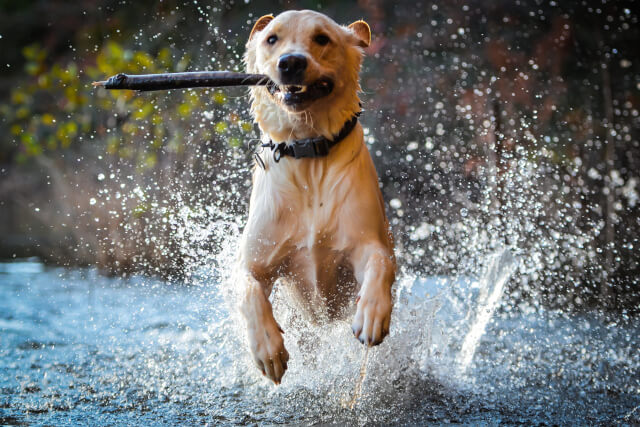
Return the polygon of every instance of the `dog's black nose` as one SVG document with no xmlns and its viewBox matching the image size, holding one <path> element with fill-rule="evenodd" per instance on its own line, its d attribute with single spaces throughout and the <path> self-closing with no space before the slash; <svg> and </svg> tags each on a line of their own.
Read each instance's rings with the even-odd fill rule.
<svg viewBox="0 0 640 427">
<path fill-rule="evenodd" d="M 307 66 L 307 60 L 305 56 L 300 54 L 285 54 L 280 57 L 278 63 L 278 69 L 280 70 L 281 78 L 284 84 L 300 84 L 304 79 L 304 72 Z"/>
</svg>

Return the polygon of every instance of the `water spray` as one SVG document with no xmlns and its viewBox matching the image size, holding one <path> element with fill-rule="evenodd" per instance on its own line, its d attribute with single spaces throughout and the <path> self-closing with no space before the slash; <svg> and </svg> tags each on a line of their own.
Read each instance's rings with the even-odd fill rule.
<svg viewBox="0 0 640 427">
<path fill-rule="evenodd" d="M 362 392 L 362 387 L 366 376 L 367 370 L 367 366 L 370 346 L 366 346 L 363 358 L 359 372 L 359 376 L 354 389 L 352 397 L 349 401 L 343 400 L 342 405 L 343 408 L 348 408 L 351 410 L 353 410 L 358 401 L 361 396 Z"/>
<path fill-rule="evenodd" d="M 517 265 L 517 261 L 509 249 L 504 249 L 492 255 L 487 271 L 480 281 L 480 293 L 477 300 L 475 309 L 469 315 L 470 323 L 470 328 L 465 336 L 459 354 L 455 357 L 461 373 L 465 372 L 471 364 L 475 352 L 488 324 L 497 308 L 503 293 L 504 287 Z"/>
</svg>

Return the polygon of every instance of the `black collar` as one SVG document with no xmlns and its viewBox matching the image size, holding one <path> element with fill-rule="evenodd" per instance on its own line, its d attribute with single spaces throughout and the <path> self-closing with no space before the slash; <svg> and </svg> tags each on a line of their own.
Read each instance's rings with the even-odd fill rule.
<svg viewBox="0 0 640 427">
<path fill-rule="evenodd" d="M 297 159 L 304 158 L 308 158 L 323 157 L 328 155 L 331 148 L 339 143 L 349 135 L 356 125 L 361 112 L 358 112 L 348 121 L 344 125 L 337 135 L 335 135 L 331 141 L 323 136 L 298 140 L 294 140 L 290 142 L 282 142 L 277 144 L 270 140 L 269 142 L 261 146 L 270 148 L 273 153 L 274 160 L 278 163 L 282 156 L 289 156 Z M 264 167 L 261 158 L 260 160 L 261 166 Z"/>
</svg>

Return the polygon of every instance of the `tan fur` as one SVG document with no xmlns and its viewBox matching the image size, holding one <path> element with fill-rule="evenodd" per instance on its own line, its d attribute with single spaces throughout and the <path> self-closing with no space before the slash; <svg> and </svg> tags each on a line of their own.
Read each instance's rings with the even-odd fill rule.
<svg viewBox="0 0 640 427">
<path fill-rule="evenodd" d="M 274 383 L 279 383 L 285 370 L 288 356 L 280 329 L 274 318 L 268 297 L 276 280 L 283 278 L 311 316 L 333 318 L 345 315 L 357 294 L 358 300 L 352 327 L 357 338 L 369 345 L 379 344 L 388 333 L 391 310 L 391 289 L 396 270 L 392 241 L 374 166 L 364 141 L 362 127 L 358 123 L 354 130 L 325 157 L 309 159 L 282 158 L 277 164 L 268 150 L 261 155 L 266 168 L 255 167 L 248 219 L 240 244 L 239 265 L 243 295 L 241 310 L 247 322 L 250 347 L 257 365 Z M 370 43 L 369 26 L 363 21 L 357 21 L 348 28 L 339 25 L 324 15 L 311 11 L 288 11 L 272 19 L 263 17 L 255 25 L 248 42 L 245 57 L 247 72 L 265 74 L 279 84 L 277 61 L 285 53 L 304 54 L 308 61 L 305 77 L 305 85 L 325 76 L 331 77 L 335 85 L 331 94 L 315 101 L 301 112 L 285 105 L 263 87 L 252 88 L 252 112 L 263 134 L 264 141 L 282 142 L 322 135 L 331 139 L 360 108 L 358 75 L 362 58 L 362 47 Z M 332 40 L 327 46 L 320 46 L 312 40 L 320 31 Z M 276 33 L 279 41 L 271 47 L 265 39 Z"/>
</svg>

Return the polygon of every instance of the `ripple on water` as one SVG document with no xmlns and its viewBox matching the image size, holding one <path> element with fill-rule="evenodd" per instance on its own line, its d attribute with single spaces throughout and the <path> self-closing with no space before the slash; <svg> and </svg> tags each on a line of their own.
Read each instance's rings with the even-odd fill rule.
<svg viewBox="0 0 640 427">
<path fill-rule="evenodd" d="M 228 290 L 221 285 L 190 286 L 164 283 L 149 278 L 107 279 L 90 270 L 49 269 L 38 265 L 27 268 L 0 267 L 0 424 L 162 424 L 191 423 L 234 424 L 261 423 L 439 424 L 444 423 L 532 424 L 639 423 L 640 383 L 639 326 L 637 320 L 615 321 L 590 313 L 576 314 L 533 312 L 524 314 L 500 310 L 484 324 L 468 365 L 461 369 L 459 353 L 478 313 L 470 311 L 488 301 L 491 293 L 481 279 L 456 278 L 402 279 L 397 284 L 392 333 L 385 343 L 369 352 L 361 394 L 352 410 L 347 404 L 353 397 L 365 349 L 352 337 L 347 321 L 322 326 L 308 323 L 277 292 L 273 299 L 277 319 L 286 328 L 285 341 L 292 358 L 282 385 L 274 388 L 254 369 L 245 345 L 241 323 L 226 301 Z"/>
</svg>

